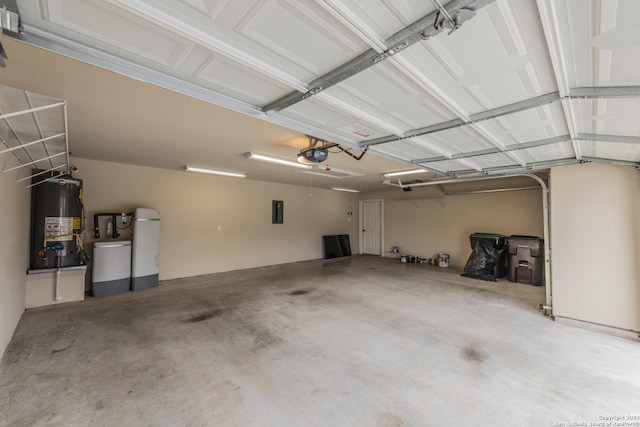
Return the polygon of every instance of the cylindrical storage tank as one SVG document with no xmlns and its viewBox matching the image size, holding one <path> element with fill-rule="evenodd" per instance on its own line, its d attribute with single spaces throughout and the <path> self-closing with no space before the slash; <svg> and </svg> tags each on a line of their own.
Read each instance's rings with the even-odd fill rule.
<svg viewBox="0 0 640 427">
<path fill-rule="evenodd" d="M 80 248 L 79 240 L 82 229 L 82 181 L 66 176 L 48 179 L 32 187 L 31 245 L 30 258 L 30 270 L 33 270 L 77 266 L 83 264 L 83 258 Z"/>
<path fill-rule="evenodd" d="M 160 215 L 158 211 L 153 209 L 137 208 L 134 214 L 134 222 L 132 252 L 131 279 L 131 291 L 138 291 L 158 286 L 159 282 L 159 267 L 158 262 L 160 247 Z"/>
</svg>

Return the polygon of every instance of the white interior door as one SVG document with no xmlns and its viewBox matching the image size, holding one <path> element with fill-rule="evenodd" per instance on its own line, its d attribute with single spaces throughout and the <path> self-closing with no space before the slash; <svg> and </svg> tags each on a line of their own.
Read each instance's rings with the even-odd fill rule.
<svg viewBox="0 0 640 427">
<path fill-rule="evenodd" d="M 381 225 L 382 221 L 382 201 L 362 201 L 362 241 L 363 243 L 362 250 L 364 254 L 382 255 L 381 249 L 382 239 L 382 229 Z"/>
</svg>

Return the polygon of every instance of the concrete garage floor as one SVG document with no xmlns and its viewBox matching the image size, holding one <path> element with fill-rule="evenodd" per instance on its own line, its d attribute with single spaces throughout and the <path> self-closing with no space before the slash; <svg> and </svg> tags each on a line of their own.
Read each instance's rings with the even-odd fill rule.
<svg viewBox="0 0 640 427">
<path fill-rule="evenodd" d="M 321 260 L 167 281 L 155 289 L 26 311 L 0 367 L 0 425 L 15 426 L 334 426 L 553 425 L 604 421 L 601 417 L 640 416 L 640 343 L 546 319 L 536 308 L 544 298 L 544 289 L 505 281 L 490 283 L 460 277 L 455 271 L 420 265 L 403 265 L 398 260 L 366 256 Z"/>
</svg>

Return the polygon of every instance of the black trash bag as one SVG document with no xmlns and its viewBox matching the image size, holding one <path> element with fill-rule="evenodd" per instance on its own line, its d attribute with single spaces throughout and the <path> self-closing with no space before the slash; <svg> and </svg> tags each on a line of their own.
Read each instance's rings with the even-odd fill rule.
<svg viewBox="0 0 640 427">
<path fill-rule="evenodd" d="M 464 268 L 464 273 L 460 274 L 463 276 L 488 281 L 496 282 L 496 277 L 494 276 L 495 266 L 503 259 L 503 255 L 507 248 L 498 249 L 494 247 L 493 242 L 489 241 L 478 241 L 474 244 L 472 252 Z"/>
</svg>

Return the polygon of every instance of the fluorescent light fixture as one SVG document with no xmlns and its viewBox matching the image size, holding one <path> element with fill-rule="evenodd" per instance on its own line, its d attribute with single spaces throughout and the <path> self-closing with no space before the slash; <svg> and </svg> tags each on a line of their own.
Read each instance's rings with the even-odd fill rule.
<svg viewBox="0 0 640 427">
<path fill-rule="evenodd" d="M 361 190 L 349 189 L 351 188 L 338 187 L 332 186 L 331 189 L 333 190 L 347 192 L 355 193 L 359 193 L 360 191 Z"/>
<path fill-rule="evenodd" d="M 412 174 L 423 173 L 428 172 L 427 170 L 423 169 L 411 169 L 413 170 L 408 170 L 396 172 L 386 173 L 383 175 L 386 177 L 391 177 L 407 175 Z"/>
<path fill-rule="evenodd" d="M 344 178 L 342 176 L 332 175 L 328 173 L 324 172 L 308 171 L 302 171 L 302 173 L 310 174 L 318 176 L 326 177 L 329 178 L 340 179 Z"/>
<path fill-rule="evenodd" d="M 364 174 L 342 169 L 332 167 L 330 168 L 324 168 L 316 166 L 315 170 L 310 170 L 300 171 L 301 173 L 317 175 L 319 176 L 338 179 L 342 179 L 347 178 L 359 176 L 364 176 Z"/>
<path fill-rule="evenodd" d="M 184 167 L 186 172 L 194 172 L 208 174 L 218 175 L 222 176 L 242 178 L 247 178 L 245 173 L 220 170 L 208 168 L 198 167 L 188 165 Z"/>
<path fill-rule="evenodd" d="M 245 154 L 245 157 L 249 159 L 257 160 L 274 163 L 282 165 L 295 167 L 305 169 L 310 169 L 311 166 L 292 161 L 265 155 L 251 152 Z"/>
</svg>

